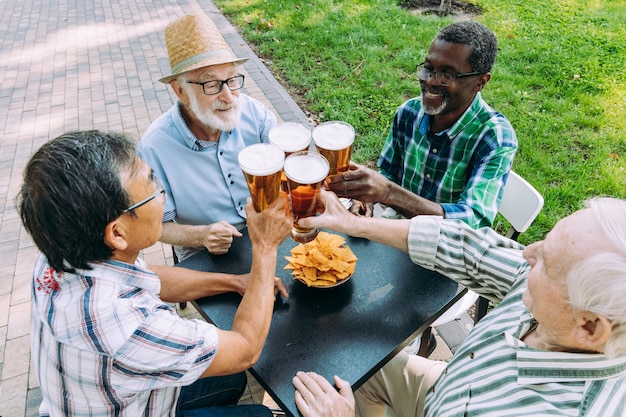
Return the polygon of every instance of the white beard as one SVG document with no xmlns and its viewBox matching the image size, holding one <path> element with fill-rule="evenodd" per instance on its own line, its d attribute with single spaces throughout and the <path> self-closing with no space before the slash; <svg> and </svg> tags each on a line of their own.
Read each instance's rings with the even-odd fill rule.
<svg viewBox="0 0 626 417">
<path fill-rule="evenodd" d="M 448 103 L 448 98 L 444 96 L 440 105 L 436 107 L 429 106 L 424 103 L 424 93 L 422 90 L 422 108 L 425 114 L 431 115 L 432 116 L 441 114 L 446 107 Z"/>
<path fill-rule="evenodd" d="M 226 103 L 219 100 L 214 102 L 209 106 L 205 110 L 201 109 L 195 94 L 190 88 L 186 90 L 190 100 L 190 109 L 196 117 L 204 124 L 212 128 L 224 131 L 229 131 L 234 129 L 239 123 L 241 116 L 241 108 L 239 105 L 239 97 L 233 95 L 233 99 L 232 103 Z M 226 113 L 221 114 L 217 112 L 224 109 L 231 109 Z"/>
</svg>

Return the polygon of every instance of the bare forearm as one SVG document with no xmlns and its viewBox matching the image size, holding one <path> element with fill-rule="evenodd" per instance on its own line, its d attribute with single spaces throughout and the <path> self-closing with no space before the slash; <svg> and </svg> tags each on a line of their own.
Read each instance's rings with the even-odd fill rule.
<svg viewBox="0 0 626 417">
<path fill-rule="evenodd" d="M 345 228 L 343 232 L 352 236 L 359 237 L 378 242 L 398 249 L 408 253 L 408 232 L 410 223 L 410 219 L 396 219 L 374 218 L 355 217 L 356 221 L 351 225 Z"/>
<path fill-rule="evenodd" d="M 196 271 L 184 268 L 164 266 L 150 266 L 150 269 L 158 275 L 161 282 L 161 289 L 160 296 L 163 301 L 175 303 L 188 301 L 219 294 L 227 292 L 241 292 L 243 284 L 241 278 L 238 276 L 227 274 Z"/>
<path fill-rule="evenodd" d="M 277 253 L 276 248 L 260 248 L 253 246 L 252 255 L 252 264 L 250 272 L 250 281 L 234 318 L 232 329 L 253 345 L 252 350 L 257 352 L 256 361 L 266 338 L 269 330 L 275 297 L 274 296 L 274 280 L 276 268 Z"/>
<path fill-rule="evenodd" d="M 411 218 L 418 215 L 435 215 L 444 216 L 444 212 L 440 204 L 434 202 L 419 196 L 410 191 L 405 189 L 397 184 L 390 182 L 389 188 L 387 194 L 382 203 L 393 208 L 399 213 L 408 218 Z"/>
<path fill-rule="evenodd" d="M 219 349 L 211 365 L 202 376 L 209 376 L 230 374 L 247 369 L 256 363 L 260 355 L 269 330 L 274 303 L 273 282 L 276 264 L 276 250 L 272 251 L 256 250 L 253 245 L 253 258 L 249 284 L 235 315 L 231 331 L 218 330 L 221 345 L 227 348 Z"/>
<path fill-rule="evenodd" d="M 162 233 L 160 239 L 161 242 L 172 245 L 194 247 L 204 247 L 205 226 L 197 225 L 183 225 L 172 222 L 166 222 L 162 224 Z"/>
</svg>

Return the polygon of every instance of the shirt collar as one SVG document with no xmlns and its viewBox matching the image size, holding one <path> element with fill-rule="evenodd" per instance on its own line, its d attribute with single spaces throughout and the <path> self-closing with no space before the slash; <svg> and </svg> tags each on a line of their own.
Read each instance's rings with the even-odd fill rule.
<svg viewBox="0 0 626 417">
<path fill-rule="evenodd" d="M 456 122 L 455 124 L 448 129 L 449 135 L 451 140 L 464 131 L 468 125 L 470 125 L 477 116 L 482 106 L 482 99 L 479 91 L 475 96 L 471 104 Z"/>
<path fill-rule="evenodd" d="M 200 150 L 205 149 L 217 148 L 218 144 L 217 142 L 208 141 L 202 140 L 196 137 L 194 133 L 190 130 L 184 119 L 182 115 L 182 103 L 179 101 L 177 101 L 177 107 L 174 113 L 173 117 L 174 123 L 180 127 L 185 134 L 184 139 L 187 146 L 191 149 L 196 151 Z M 228 132 L 221 132 L 220 138 L 224 133 L 229 134 L 233 133 L 230 131 Z"/>
<path fill-rule="evenodd" d="M 454 124 L 449 128 L 441 132 L 436 133 L 436 136 L 442 136 L 447 134 L 450 140 L 451 140 L 465 129 L 467 125 L 471 123 L 476 116 L 481 107 L 481 97 L 479 91 L 475 96 L 471 104 L 468 108 Z M 428 132 L 430 121 L 430 116 L 423 112 L 423 107 L 420 111 L 421 117 L 419 127 L 420 134 L 425 136 Z"/>
<path fill-rule="evenodd" d="M 508 346 L 515 350 L 518 370 L 518 384 L 538 384 L 554 382 L 584 382 L 595 379 L 605 379 L 620 376 L 626 372 L 626 357 L 608 359 L 604 354 L 593 354 L 549 351 L 532 349 L 519 339 L 524 334 L 537 323 L 529 313 L 521 318 L 520 326 L 514 334 L 505 334 L 505 339 Z"/>
<path fill-rule="evenodd" d="M 135 265 L 113 260 L 91 264 L 90 265 L 93 269 L 89 271 L 82 271 L 87 275 L 98 277 L 106 280 L 110 280 L 120 282 L 124 285 L 131 287 L 139 288 L 155 294 L 159 294 L 161 289 L 159 277 L 153 272 L 147 269 L 147 264 L 141 258 L 137 258 Z"/>
<path fill-rule="evenodd" d="M 422 112 L 422 117 L 420 121 L 419 131 L 422 136 L 426 136 L 428 133 L 429 126 L 430 122 L 430 118 L 431 116 L 427 114 Z M 434 136 L 439 137 L 445 137 L 451 129 L 445 129 L 444 131 L 438 132 L 434 134 Z"/>
</svg>

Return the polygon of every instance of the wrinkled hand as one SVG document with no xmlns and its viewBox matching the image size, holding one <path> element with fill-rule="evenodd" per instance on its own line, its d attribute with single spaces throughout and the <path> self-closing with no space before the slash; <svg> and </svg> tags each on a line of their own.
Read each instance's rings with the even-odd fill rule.
<svg viewBox="0 0 626 417">
<path fill-rule="evenodd" d="M 388 191 L 389 180 L 378 172 L 364 166 L 351 162 L 349 170 L 330 177 L 326 180 L 326 187 L 341 197 L 351 198 L 359 201 L 376 203 L 377 202 L 385 202 Z"/>
<path fill-rule="evenodd" d="M 281 192 L 278 198 L 264 210 L 259 213 L 256 212 L 249 197 L 245 208 L 247 219 L 248 232 L 253 245 L 269 247 L 275 249 L 279 246 L 290 233 L 292 226 L 292 218 L 288 202 L 286 193 Z"/>
<path fill-rule="evenodd" d="M 352 199 L 352 204 L 349 210 L 352 214 L 359 216 L 368 217 L 372 217 L 374 211 L 373 209 L 374 203 L 370 202 L 362 202 L 358 200 Z"/>
<path fill-rule="evenodd" d="M 204 245 L 210 253 L 217 255 L 226 254 L 229 250 L 233 241 L 233 237 L 241 237 L 242 235 L 234 226 L 224 221 L 221 221 L 207 226 L 206 233 L 204 239 Z"/>
<path fill-rule="evenodd" d="M 304 417 L 354 417 L 355 413 L 355 401 L 353 393 L 349 383 L 335 375 L 334 380 L 339 391 L 337 391 L 325 378 L 314 372 L 298 372 L 292 381 L 296 390 L 295 395 L 295 402 L 298 409 Z"/>
</svg>

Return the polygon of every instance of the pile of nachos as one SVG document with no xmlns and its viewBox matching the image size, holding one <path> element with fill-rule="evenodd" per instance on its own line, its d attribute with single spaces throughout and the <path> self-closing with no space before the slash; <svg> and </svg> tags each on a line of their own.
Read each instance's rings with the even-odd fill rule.
<svg viewBox="0 0 626 417">
<path fill-rule="evenodd" d="M 285 257 L 289 263 L 283 268 L 290 270 L 293 276 L 310 287 L 326 287 L 333 286 L 348 278 L 354 273 L 357 259 L 353 252 L 346 246 L 344 237 L 321 231 L 313 241 L 298 245 L 291 250 L 291 256 Z"/>
</svg>

